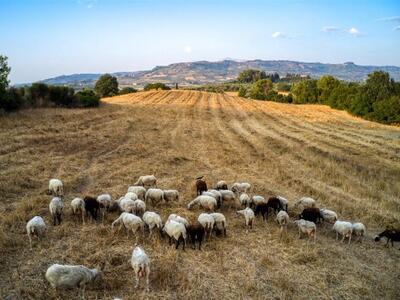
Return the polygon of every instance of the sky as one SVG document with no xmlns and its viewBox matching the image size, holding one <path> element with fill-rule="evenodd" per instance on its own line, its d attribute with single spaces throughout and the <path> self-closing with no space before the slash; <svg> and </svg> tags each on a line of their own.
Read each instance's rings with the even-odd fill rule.
<svg viewBox="0 0 400 300">
<path fill-rule="evenodd" d="M 400 0 L 358 0 L 315 1 L 311 0 L 264 1 L 248 0 L 201 0 L 197 1 L 181 0 L 0 0 L 0 54 L 8 56 L 12 70 L 10 76 L 11 84 L 31 82 L 64 74 L 147 70 L 159 65 L 166 65 L 171 63 L 203 60 L 216 61 L 228 58 L 240 59 L 291 60 L 310 62 L 341 63 L 350 61 L 363 65 L 391 65 L 400 66 Z"/>
</svg>

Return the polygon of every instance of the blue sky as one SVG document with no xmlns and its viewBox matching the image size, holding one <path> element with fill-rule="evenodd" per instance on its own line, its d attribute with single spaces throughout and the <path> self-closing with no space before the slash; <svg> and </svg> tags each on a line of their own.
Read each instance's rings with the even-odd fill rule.
<svg viewBox="0 0 400 300">
<path fill-rule="evenodd" d="M 272 1 L 204 0 L 200 1 L 125 0 L 0 0 L 0 53 L 8 56 L 12 71 L 10 76 L 12 83 L 29 82 L 64 74 L 79 73 L 95 73 L 142 70 L 175 62 L 203 60 L 220 60 L 228 57 L 238 59 L 285 59 L 312 62 L 339 63 L 350 61 L 365 65 L 400 65 L 400 1 L 332 1 L 312 0 Z"/>
</svg>

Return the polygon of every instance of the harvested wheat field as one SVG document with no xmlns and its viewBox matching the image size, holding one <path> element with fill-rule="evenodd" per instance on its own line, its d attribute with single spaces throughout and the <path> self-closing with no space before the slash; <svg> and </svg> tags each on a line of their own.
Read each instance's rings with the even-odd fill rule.
<svg viewBox="0 0 400 300">
<path fill-rule="evenodd" d="M 139 298 L 190 299 L 400 299 L 400 256 L 399 245 L 389 249 L 384 247 L 384 242 L 375 243 L 372 237 L 387 225 L 400 226 L 400 128 L 368 122 L 324 106 L 312 105 L 299 106 L 249 100 L 223 94 L 189 91 L 151 91 L 104 99 L 100 109 L 44 109 L 26 110 L 0 118 L 0 174 L 1 220 L 0 243 L 0 297 L 11 299 L 55 299 L 55 294 L 43 276 L 51 263 L 82 264 L 91 267 L 102 266 L 103 278 L 86 288 L 86 299 Z M 306 238 L 299 239 L 294 224 L 289 225 L 287 236 L 279 240 L 279 228 L 271 218 L 266 226 L 258 217 L 254 230 L 246 234 L 243 217 L 237 217 L 233 209 L 222 208 L 228 222 L 227 238 L 217 237 L 205 242 L 202 252 L 189 248 L 176 250 L 158 237 L 138 239 L 151 258 L 150 293 L 134 289 L 134 274 L 129 262 L 135 242 L 133 235 L 128 239 L 124 232 L 113 233 L 109 224 L 118 217 L 116 213 L 109 214 L 104 222 L 82 224 L 71 216 L 69 203 L 74 197 L 92 194 L 109 193 L 116 199 L 125 194 L 128 186 L 133 184 L 139 175 L 154 174 L 158 179 L 158 187 L 177 189 L 181 192 L 180 202 L 148 209 L 160 212 L 164 222 L 170 213 L 177 213 L 194 221 L 201 212 L 199 208 L 189 211 L 185 207 L 195 196 L 194 179 L 203 174 L 210 186 L 219 181 L 252 183 L 252 193 L 267 197 L 278 194 L 290 199 L 289 212 L 293 220 L 299 212 L 290 206 L 297 199 L 305 195 L 317 199 L 318 206 L 335 210 L 343 220 L 363 222 L 369 231 L 363 242 L 347 244 L 336 241 L 330 224 L 317 225 L 317 244 L 308 243 Z M 49 178 L 58 178 L 64 181 L 66 207 L 63 224 L 52 227 L 48 207 L 51 197 L 45 194 Z M 41 244 L 35 238 L 30 252 L 25 229 L 26 222 L 35 215 L 42 215 L 50 228 Z M 67 290 L 60 293 L 57 299 L 77 299 L 78 290 Z"/>
</svg>

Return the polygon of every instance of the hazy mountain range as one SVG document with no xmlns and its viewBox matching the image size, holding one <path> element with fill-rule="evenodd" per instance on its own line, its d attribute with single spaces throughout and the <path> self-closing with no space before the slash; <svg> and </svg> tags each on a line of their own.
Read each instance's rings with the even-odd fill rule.
<svg viewBox="0 0 400 300">
<path fill-rule="evenodd" d="M 121 86 L 134 86 L 141 87 L 147 83 L 156 82 L 162 82 L 167 84 L 192 85 L 198 85 L 210 83 L 217 83 L 234 80 L 241 71 L 250 68 L 263 70 L 268 73 L 277 72 L 282 76 L 288 73 L 293 73 L 307 75 L 316 78 L 329 74 L 343 80 L 354 81 L 361 81 L 365 79 L 368 74 L 376 70 L 382 70 L 388 72 L 396 81 L 400 81 L 400 67 L 394 66 L 365 66 L 357 65 L 351 62 L 340 64 L 311 63 L 282 60 L 251 60 L 247 61 L 239 60 L 228 59 L 215 62 L 203 61 L 176 63 L 165 66 L 157 66 L 151 70 L 131 72 L 117 72 L 112 74 L 117 77 Z M 40 81 L 48 84 L 73 86 L 77 88 L 87 86 L 93 86 L 101 74 L 74 74 L 60 76 Z"/>
</svg>

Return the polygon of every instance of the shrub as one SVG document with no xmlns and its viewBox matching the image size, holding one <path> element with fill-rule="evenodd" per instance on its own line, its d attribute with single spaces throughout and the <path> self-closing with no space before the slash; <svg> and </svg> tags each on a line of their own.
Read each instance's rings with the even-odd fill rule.
<svg viewBox="0 0 400 300">
<path fill-rule="evenodd" d="M 167 86 L 163 83 L 149 83 L 144 86 L 144 91 L 147 91 L 155 89 L 158 90 L 170 90 L 170 87 Z"/>
<path fill-rule="evenodd" d="M 272 92 L 273 85 L 272 81 L 268 79 L 261 79 L 254 83 L 251 87 L 249 91 L 249 96 L 254 99 L 261 100 L 265 100 L 267 95 L 271 90 Z"/>
<path fill-rule="evenodd" d="M 340 83 L 341 82 L 332 76 L 328 75 L 324 76 L 322 76 L 317 82 L 318 95 L 318 99 L 320 103 L 324 103 L 327 102 L 332 92 Z"/>
<path fill-rule="evenodd" d="M 249 69 L 242 71 L 238 76 L 237 81 L 243 83 L 252 83 L 257 81 L 261 79 L 266 79 L 267 77 L 266 73 L 264 71 L 253 69 Z"/>
<path fill-rule="evenodd" d="M 291 84 L 284 82 L 280 82 L 276 84 L 276 89 L 279 91 L 284 91 L 289 92 L 291 89 Z"/>
<path fill-rule="evenodd" d="M 313 103 L 317 103 L 318 98 L 317 81 L 312 79 L 308 79 L 295 83 L 292 87 L 292 92 L 294 96 L 294 102 L 292 103 L 298 104 Z"/>
<path fill-rule="evenodd" d="M 24 100 L 23 95 L 21 91 L 23 91 L 23 89 L 17 89 L 19 88 L 10 87 L 4 94 L 0 96 L 0 108 L 4 109 L 6 111 L 11 111 L 20 109 L 24 104 Z"/>
<path fill-rule="evenodd" d="M 75 104 L 74 89 L 70 87 L 62 86 L 49 86 L 48 89 L 48 99 L 57 106 L 73 107 Z"/>
<path fill-rule="evenodd" d="M 97 81 L 95 85 L 95 90 L 97 94 L 101 97 L 108 97 L 112 96 L 117 95 L 119 91 L 118 88 L 118 83 L 117 78 L 109 74 L 103 74 Z"/>
<path fill-rule="evenodd" d="M 239 89 L 238 94 L 239 97 L 246 97 L 247 93 L 247 89 L 243 86 L 242 85 Z"/>
<path fill-rule="evenodd" d="M 76 100 L 77 106 L 82 107 L 95 107 L 99 106 L 100 102 L 100 98 L 93 90 L 87 89 L 83 89 L 85 90 L 80 91 L 75 94 L 75 98 Z"/>
<path fill-rule="evenodd" d="M 130 87 L 126 87 L 124 88 L 119 91 L 119 95 L 122 95 L 132 93 L 136 93 L 137 91 L 137 89 Z"/>
</svg>

